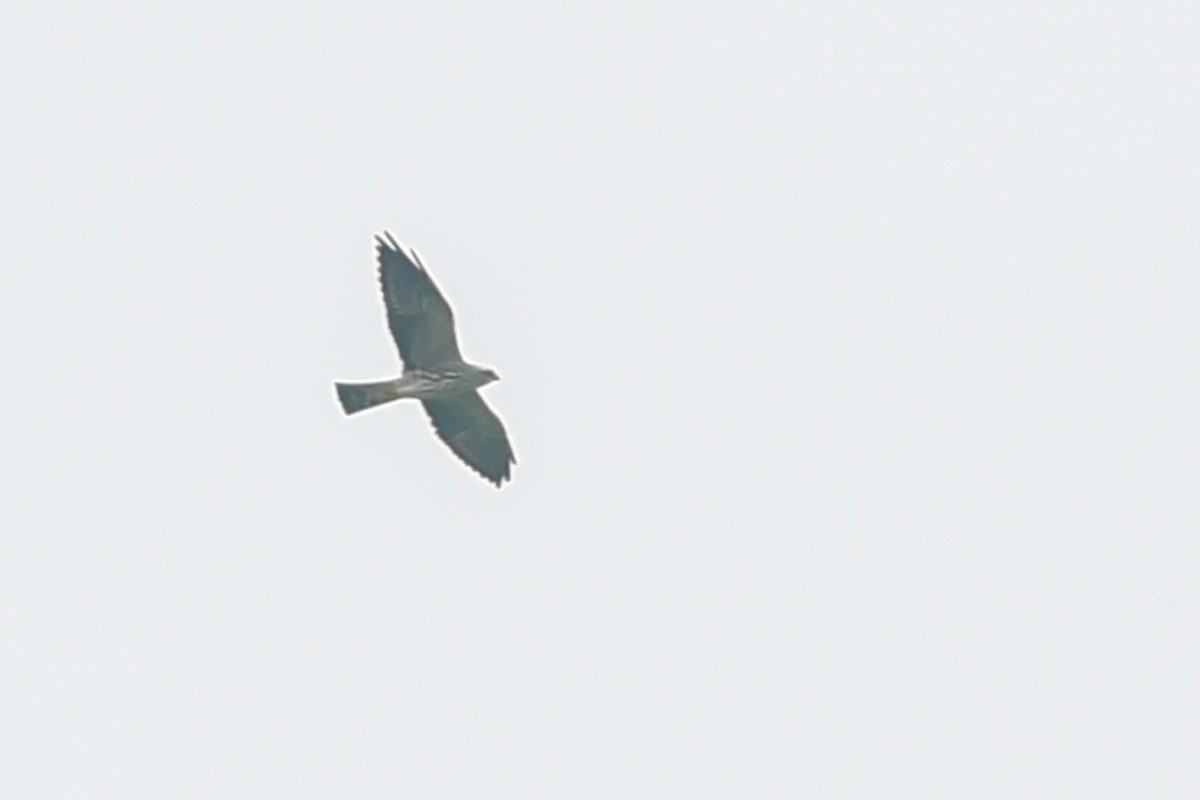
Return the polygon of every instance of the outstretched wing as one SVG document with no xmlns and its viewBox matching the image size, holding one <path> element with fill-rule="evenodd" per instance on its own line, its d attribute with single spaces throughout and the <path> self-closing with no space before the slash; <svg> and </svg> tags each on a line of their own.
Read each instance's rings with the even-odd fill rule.
<svg viewBox="0 0 1200 800">
<path fill-rule="evenodd" d="M 390 330 L 398 348 L 405 369 L 425 369 L 449 362 L 460 362 L 462 358 L 456 339 L 453 311 L 427 272 L 414 250 L 405 250 L 386 230 L 382 237 L 376 236 L 380 281 Z"/>
<path fill-rule="evenodd" d="M 442 398 L 421 400 L 438 435 L 463 462 L 498 487 L 510 477 L 510 467 L 516 460 L 502 423 L 495 413 L 489 408 L 477 391 Z"/>
</svg>

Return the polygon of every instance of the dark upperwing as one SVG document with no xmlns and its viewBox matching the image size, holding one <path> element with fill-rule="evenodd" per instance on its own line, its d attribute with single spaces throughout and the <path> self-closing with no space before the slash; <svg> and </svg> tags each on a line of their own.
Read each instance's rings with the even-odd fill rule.
<svg viewBox="0 0 1200 800">
<path fill-rule="evenodd" d="M 504 481 L 510 479 L 510 466 L 517 462 L 501 421 L 485 402 L 477 391 L 442 398 L 421 400 L 437 434 L 463 462 L 499 488 Z"/>
<path fill-rule="evenodd" d="M 428 369 L 444 363 L 462 361 L 456 337 L 453 313 L 448 303 L 424 267 L 415 251 L 403 249 L 386 230 L 382 237 L 376 236 L 380 281 L 386 309 L 389 328 L 396 343 L 405 369 Z"/>
</svg>

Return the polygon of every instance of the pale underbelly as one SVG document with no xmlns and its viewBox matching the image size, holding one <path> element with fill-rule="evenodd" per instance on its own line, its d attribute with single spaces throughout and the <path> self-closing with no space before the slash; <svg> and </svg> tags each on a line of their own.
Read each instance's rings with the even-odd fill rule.
<svg viewBox="0 0 1200 800">
<path fill-rule="evenodd" d="M 449 379 L 416 374 L 402 376 L 395 384 L 395 390 L 399 398 L 432 399 L 461 393 L 464 389 L 460 382 Z"/>
</svg>

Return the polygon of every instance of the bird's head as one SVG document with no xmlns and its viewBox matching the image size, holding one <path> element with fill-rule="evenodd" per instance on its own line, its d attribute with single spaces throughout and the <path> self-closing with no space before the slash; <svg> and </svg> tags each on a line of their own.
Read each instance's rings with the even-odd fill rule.
<svg viewBox="0 0 1200 800">
<path fill-rule="evenodd" d="M 477 388 L 499 380 L 499 376 L 494 370 L 484 367 L 475 367 L 472 376 L 472 381 Z"/>
</svg>

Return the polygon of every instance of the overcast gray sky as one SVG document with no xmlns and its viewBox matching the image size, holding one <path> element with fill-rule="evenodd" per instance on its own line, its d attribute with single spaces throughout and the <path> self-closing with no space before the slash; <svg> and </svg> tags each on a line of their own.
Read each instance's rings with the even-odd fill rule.
<svg viewBox="0 0 1200 800">
<path fill-rule="evenodd" d="M 1200 796 L 1198 317 L 1200 294 L 1200 14 L 1192 3 L 390 3 L 11 4 L 0 33 L 0 346 L 6 378 L 0 458 L 0 794 L 7 798 L 1064 798 Z M 385 228 L 419 249 L 456 309 L 464 353 L 503 377 L 484 392 L 508 426 L 521 464 L 500 493 L 455 461 L 411 402 L 344 419 L 331 381 L 393 376 L 399 368 L 377 294 L 371 236 Z"/>
</svg>

